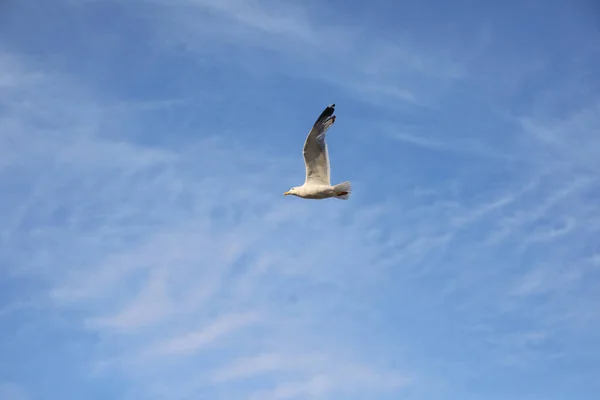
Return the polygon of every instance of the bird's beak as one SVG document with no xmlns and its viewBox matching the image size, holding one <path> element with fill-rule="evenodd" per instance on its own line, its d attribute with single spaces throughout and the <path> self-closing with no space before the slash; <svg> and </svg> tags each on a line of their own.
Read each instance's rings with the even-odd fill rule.
<svg viewBox="0 0 600 400">
<path fill-rule="evenodd" d="M 285 196 L 292 194 L 288 191 L 284 193 L 284 197 Z"/>
</svg>

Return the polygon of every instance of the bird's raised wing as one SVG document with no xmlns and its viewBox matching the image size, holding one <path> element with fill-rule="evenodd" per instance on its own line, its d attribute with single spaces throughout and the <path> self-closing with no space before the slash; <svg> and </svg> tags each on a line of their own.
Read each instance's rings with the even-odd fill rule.
<svg viewBox="0 0 600 400">
<path fill-rule="evenodd" d="M 311 184 L 330 185 L 330 169 L 327 146 L 325 139 L 325 135 L 328 129 L 332 126 L 335 121 L 334 110 L 335 104 L 330 104 L 321 114 L 316 121 L 309 133 L 305 142 L 303 152 L 306 170 L 306 179 L 305 184 Z"/>
</svg>

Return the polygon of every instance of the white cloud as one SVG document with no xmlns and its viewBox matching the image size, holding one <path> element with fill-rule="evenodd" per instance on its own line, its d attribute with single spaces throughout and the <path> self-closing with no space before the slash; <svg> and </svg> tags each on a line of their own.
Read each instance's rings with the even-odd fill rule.
<svg viewBox="0 0 600 400">
<path fill-rule="evenodd" d="M 125 332 L 134 331 L 149 325 L 158 320 L 162 319 L 168 314 L 172 312 L 174 306 L 170 298 L 167 293 L 168 277 L 168 273 L 163 269 L 158 269 L 152 271 L 148 281 L 145 286 L 137 295 L 130 304 L 113 316 L 107 317 L 100 317 L 92 319 L 88 322 L 90 326 L 111 328 Z"/>
<path fill-rule="evenodd" d="M 240 358 L 236 360 L 231 364 L 218 370 L 214 373 L 213 378 L 216 382 L 228 382 L 234 380 L 252 377 L 256 375 L 276 371 L 281 371 L 290 364 L 294 364 L 298 363 L 299 359 L 290 359 L 278 353 L 264 353 L 253 356 Z"/>
<path fill-rule="evenodd" d="M 164 342 L 153 346 L 158 354 L 167 356 L 184 354 L 188 355 L 226 335 L 230 334 L 242 328 L 256 323 L 260 321 L 260 317 L 255 313 L 245 313 L 243 314 L 232 314 L 224 315 L 214 322 L 199 330 L 187 333 L 181 336 L 169 339 Z"/>
<path fill-rule="evenodd" d="M 168 136 L 170 150 L 158 149 L 145 140 L 166 132 L 152 131 L 138 137 L 128 130 L 144 120 L 145 111 L 163 112 L 180 122 L 172 107 L 198 99 L 165 98 L 139 102 L 107 100 L 87 86 L 33 67 L 13 56 L 0 73 L 0 84 L 11 96 L 0 119 L 1 182 L 15 188 L 2 202 L 2 241 L 11 274 L 39 280 L 44 290 L 21 293 L 2 312 L 15 312 L 22 304 L 62 313 L 74 329 L 84 329 L 97 339 L 87 365 L 124 380 L 138 398 L 196 397 L 203 392 L 233 393 L 227 399 L 243 398 L 280 399 L 316 396 L 337 398 L 351 391 L 371 395 L 377 390 L 396 394 L 406 385 L 426 386 L 454 368 L 450 359 L 443 367 L 420 366 L 437 357 L 423 350 L 428 344 L 455 345 L 456 353 L 467 354 L 467 339 L 453 342 L 443 334 L 457 323 L 480 324 L 483 319 L 496 326 L 522 319 L 532 325 L 523 329 L 510 327 L 482 345 L 485 354 L 493 343 L 501 349 L 492 356 L 512 362 L 520 350 L 534 347 L 545 356 L 553 352 L 543 347 L 554 339 L 566 347 L 597 325 L 597 312 L 580 304 L 593 304 L 597 297 L 585 285 L 595 253 L 588 238 L 598 230 L 598 206 L 589 200 L 598 183 L 589 173 L 578 174 L 578 166 L 591 171 L 598 142 L 588 134 L 595 128 L 594 109 L 558 123 L 558 131 L 545 132 L 550 123 L 542 118 L 523 119 L 523 129 L 537 133 L 527 148 L 510 148 L 525 168 L 499 175 L 479 171 L 494 147 L 483 134 L 481 147 L 404 134 L 397 139 L 430 148 L 483 155 L 477 164 L 444 165 L 443 181 L 420 183 L 420 193 L 411 190 L 413 172 L 399 167 L 357 182 L 353 203 L 306 202 L 283 199 L 281 193 L 299 175 L 299 158 L 287 161 L 272 143 L 270 149 L 243 137 L 235 145 L 225 133 L 214 134 L 196 124 L 179 124 Z M 343 87 L 376 103 L 392 98 L 411 105 L 432 103 L 444 87 L 421 91 L 429 77 L 447 82 L 464 77 L 463 68 L 447 56 L 421 54 L 408 41 L 394 44 L 361 36 L 361 29 L 319 24 L 320 15 L 288 2 L 272 9 L 264 2 L 165 2 L 145 15 L 165 41 L 175 38 L 201 54 L 214 38 L 276 50 L 288 75 L 307 76 Z M 386 324 L 395 336 L 379 342 L 378 318 L 396 318 L 402 329 Z M 413 345 L 421 352 L 406 361 L 391 347 Z M 553 165 L 544 146 L 557 150 L 569 162 Z M 573 129 L 584 138 L 582 147 L 568 140 Z M 409 372 L 398 373 L 389 364 L 391 358 Z M 270 65 L 255 54 L 247 64 Z M 348 147 L 350 155 L 362 155 L 365 150 Z M 208 24 L 207 12 L 223 16 Z M 331 46 L 312 47 L 328 38 Z M 540 294 L 549 300 L 536 307 Z M 449 323 L 440 328 L 430 321 Z M 160 21 L 151 16 L 162 10 Z"/>
<path fill-rule="evenodd" d="M 430 82 L 451 82 L 465 77 L 464 67 L 453 53 L 442 47 L 426 52 L 405 37 L 400 36 L 383 39 L 372 35 L 366 28 L 359 25 L 350 26 L 332 17 L 338 12 L 325 4 L 299 4 L 268 1 L 242 1 L 182 0 L 170 2 L 152 0 L 147 3 L 157 6 L 154 30 L 161 33 L 156 42 L 168 46 L 179 43 L 201 55 L 210 53 L 216 42 L 246 48 L 267 50 L 263 57 L 245 51 L 239 52 L 245 56 L 239 65 L 257 75 L 268 72 L 301 78 L 316 79 L 345 90 L 358 100 L 370 102 L 382 107 L 397 109 L 415 107 L 433 107 L 447 86 Z"/>
<path fill-rule="evenodd" d="M 16 174 L 5 179 L 28 180 L 15 212 L 5 219 L 4 234 L 12 244 L 10 255 L 18 262 L 12 273 L 41 280 L 49 293 L 35 293 L 33 307 L 51 310 L 76 310 L 78 317 L 68 322 L 103 337 L 89 368 L 107 374 L 120 374 L 143 395 L 166 393 L 192 394 L 239 379 L 243 372 L 218 372 L 224 360 L 243 356 L 258 357 L 267 351 L 275 355 L 284 344 L 295 342 L 288 369 L 293 374 L 247 394 L 265 393 L 273 398 L 289 398 L 303 394 L 334 393 L 344 390 L 351 375 L 367 392 L 389 373 L 366 358 L 338 360 L 338 354 L 354 341 L 351 337 L 333 345 L 315 326 L 332 317 L 327 309 L 313 311 L 324 293 L 302 298 L 292 317 L 288 313 L 288 296 L 303 295 L 317 285 L 328 285 L 338 302 L 345 302 L 340 293 L 358 291 L 375 283 L 384 267 L 380 262 L 385 249 L 362 235 L 383 215 L 351 207 L 341 209 L 333 203 L 290 202 L 280 194 L 290 181 L 285 171 L 288 162 L 258 146 L 252 151 L 223 139 L 200 138 L 191 147 L 177 151 L 160 150 L 131 141 L 110 139 L 96 118 L 115 108 L 96 97 L 71 89 L 72 82 L 49 74 L 34 92 L 23 94 L 29 106 L 13 108 L 5 117 L 19 130 L 9 150 L 17 155 L 5 164 Z M 139 115 L 139 107 L 120 105 L 119 117 L 127 119 Z M 303 354 L 312 349 L 328 367 L 307 361 Z M 53 127 L 52 135 L 31 122 L 36 115 Z M 62 102 L 60 114 L 44 111 L 55 102 Z M 196 369 L 208 372 L 192 381 L 186 378 Z M 263 364 L 264 373 L 272 380 L 278 373 Z M 60 98 L 49 101 L 57 86 L 63 88 Z M 210 361 L 203 365 L 198 354 L 206 354 Z M 182 376 L 168 377 L 170 371 L 180 371 Z M 364 376 L 359 379 L 347 364 Z M 326 214 L 315 215 L 316 206 Z M 369 265 L 367 269 L 348 266 Z M 26 62 L 18 68 L 27 71 Z"/>
</svg>

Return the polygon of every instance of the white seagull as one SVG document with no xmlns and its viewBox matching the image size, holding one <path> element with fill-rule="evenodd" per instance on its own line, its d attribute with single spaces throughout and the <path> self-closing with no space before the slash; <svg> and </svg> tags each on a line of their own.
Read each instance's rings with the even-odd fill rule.
<svg viewBox="0 0 600 400">
<path fill-rule="evenodd" d="M 335 104 L 330 104 L 321 114 L 318 118 L 310 131 L 304 144 L 303 153 L 306 170 L 306 176 L 305 183 L 301 186 L 292 188 L 283 195 L 292 195 L 307 199 L 323 199 L 333 197 L 344 200 L 349 198 L 351 191 L 351 183 L 348 181 L 332 186 L 330 182 L 330 167 L 327 146 L 325 139 L 326 132 L 335 122 L 336 116 L 333 115 Z"/>
</svg>

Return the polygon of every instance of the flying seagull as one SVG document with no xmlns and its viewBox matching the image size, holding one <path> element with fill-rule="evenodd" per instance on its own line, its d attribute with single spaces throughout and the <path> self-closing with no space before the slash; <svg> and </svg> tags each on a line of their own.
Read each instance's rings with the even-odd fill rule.
<svg viewBox="0 0 600 400">
<path fill-rule="evenodd" d="M 308 135 L 304 145 L 303 152 L 306 170 L 306 176 L 305 183 L 301 186 L 292 188 L 283 195 L 293 195 L 307 199 L 323 199 L 333 197 L 344 200 L 349 198 L 351 191 L 351 185 L 348 181 L 332 186 L 330 182 L 330 167 L 327 146 L 325 139 L 327 130 L 334 124 L 336 117 L 334 113 L 335 104 L 330 104 L 320 115 L 313 126 Z"/>
</svg>

